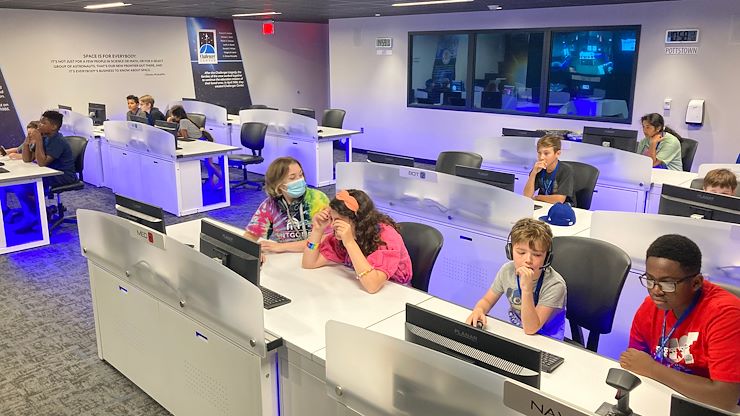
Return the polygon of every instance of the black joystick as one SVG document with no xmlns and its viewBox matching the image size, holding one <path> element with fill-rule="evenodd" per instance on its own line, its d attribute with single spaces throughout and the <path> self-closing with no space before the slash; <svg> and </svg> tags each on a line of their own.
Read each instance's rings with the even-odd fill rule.
<svg viewBox="0 0 740 416">
<path fill-rule="evenodd" d="M 597 409 L 596 414 L 604 416 L 639 416 L 630 409 L 629 404 L 629 392 L 641 384 L 641 380 L 636 376 L 624 370 L 617 368 L 610 368 L 606 380 L 607 384 L 617 389 L 617 393 L 615 397 L 618 401 L 616 405 L 605 402 Z"/>
</svg>

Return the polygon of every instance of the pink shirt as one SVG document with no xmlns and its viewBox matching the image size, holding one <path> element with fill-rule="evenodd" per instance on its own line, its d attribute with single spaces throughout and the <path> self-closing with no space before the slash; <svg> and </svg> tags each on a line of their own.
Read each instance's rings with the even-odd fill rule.
<svg viewBox="0 0 740 416">
<path fill-rule="evenodd" d="M 373 268 L 381 271 L 387 275 L 389 279 L 398 283 L 405 285 L 409 285 L 412 277 L 412 267 L 410 257 L 400 234 L 392 227 L 386 224 L 380 224 L 380 239 L 387 244 L 378 247 L 376 251 L 366 256 L 368 261 Z M 341 241 L 337 240 L 333 234 L 329 234 L 321 243 L 319 247 L 320 254 L 324 256 L 329 261 L 337 263 L 342 263 L 348 266 L 352 265 L 348 254 L 342 245 Z"/>
</svg>

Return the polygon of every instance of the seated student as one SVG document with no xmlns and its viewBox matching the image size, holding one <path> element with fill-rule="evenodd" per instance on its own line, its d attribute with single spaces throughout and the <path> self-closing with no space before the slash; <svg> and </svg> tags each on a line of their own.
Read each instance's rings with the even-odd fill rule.
<svg viewBox="0 0 740 416">
<path fill-rule="evenodd" d="M 132 95 L 126 96 L 128 109 L 129 110 L 126 114 L 126 118 L 129 122 L 132 116 L 146 117 L 146 113 L 139 107 L 139 97 Z"/>
<path fill-rule="evenodd" d="M 329 207 L 329 199 L 323 192 L 317 189 L 307 188 L 302 167 L 299 161 L 291 157 L 281 157 L 276 159 L 271 163 L 266 172 L 264 189 L 268 196 L 257 209 L 246 228 L 245 237 L 255 240 L 266 239 L 261 242 L 262 252 L 302 252 L 312 228 L 314 216 Z"/>
<path fill-rule="evenodd" d="M 313 218 L 312 230 L 303 253 L 302 267 L 311 269 L 320 267 L 333 263 L 342 263 L 353 268 L 362 287 L 369 293 L 375 293 L 381 289 L 388 279 L 404 285 L 409 285 L 412 275 L 412 267 L 409 255 L 396 224 L 390 217 L 377 211 L 372 201 L 366 193 L 360 190 L 340 190 L 330 204 L 330 208 L 316 214 Z M 325 230 L 334 232 L 325 234 Z"/>
<path fill-rule="evenodd" d="M 171 108 L 169 121 L 178 123 L 178 137 L 183 138 L 201 139 L 203 137 L 203 133 L 199 127 L 191 120 L 189 119 L 185 110 L 181 105 L 177 105 Z"/>
<path fill-rule="evenodd" d="M 560 340 L 564 338 L 567 290 L 565 281 L 550 265 L 551 260 L 552 232 L 548 225 L 532 218 L 523 218 L 515 223 L 511 230 L 507 247 L 507 257 L 511 260 L 500 268 L 489 290 L 476 304 L 466 322 L 471 325 L 486 324 L 487 320 L 486 315 L 504 294 L 510 303 L 509 318 L 512 324 L 523 328 L 527 335 L 540 334 Z"/>
<path fill-rule="evenodd" d="M 641 283 L 648 289 L 648 295 L 634 316 L 628 350 L 621 354 L 620 365 L 625 369 L 653 379 L 688 397 L 725 409 L 731 409 L 740 399 L 740 305 L 740 299 L 721 288 L 703 279 L 701 272 L 701 251 L 695 243 L 686 237 L 674 234 L 661 236 L 650 245 L 646 254 L 646 273 L 640 276 Z"/>
<path fill-rule="evenodd" d="M 149 125 L 154 125 L 156 121 L 165 121 L 166 119 L 165 115 L 156 107 L 154 107 L 155 101 L 151 95 L 142 95 L 139 99 L 141 110 L 145 112 L 149 123 Z"/>
<path fill-rule="evenodd" d="M 642 154 L 651 158 L 653 162 L 653 167 L 664 168 L 670 170 L 683 171 L 681 153 L 681 145 L 676 132 L 665 125 L 663 117 L 659 114 L 655 113 L 651 113 L 643 116 L 641 120 L 643 132 L 645 136 L 638 144 L 637 149 L 637 154 Z"/>
<path fill-rule="evenodd" d="M 7 149 L 7 153 L 9 158 L 14 160 L 18 160 L 22 159 L 22 144 L 16 148 Z M 27 137 L 30 135 L 31 131 L 38 129 L 38 121 L 32 121 L 27 124 Z"/>
<path fill-rule="evenodd" d="M 538 158 L 534 165 L 524 189 L 523 195 L 540 201 L 554 204 L 558 202 L 568 203 L 575 207 L 574 184 L 573 173 L 570 166 L 560 163 L 558 159 L 561 153 L 561 137 L 554 135 L 546 135 L 537 141 L 537 150 Z"/>
<path fill-rule="evenodd" d="M 715 169 L 707 172 L 703 180 L 703 190 L 709 192 L 730 196 L 734 196 L 737 188 L 737 178 L 735 174 L 728 169 Z"/>
</svg>

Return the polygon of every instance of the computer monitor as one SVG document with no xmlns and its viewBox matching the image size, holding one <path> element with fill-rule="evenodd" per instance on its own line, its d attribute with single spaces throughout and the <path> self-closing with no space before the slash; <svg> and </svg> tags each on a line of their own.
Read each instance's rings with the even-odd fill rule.
<svg viewBox="0 0 740 416">
<path fill-rule="evenodd" d="M 133 115 L 129 115 L 128 117 L 128 121 L 140 123 L 144 124 L 148 124 L 148 119 L 145 117 L 137 116 Z"/>
<path fill-rule="evenodd" d="M 582 139 L 583 143 L 585 143 L 614 148 L 631 152 L 635 152 L 637 147 L 637 136 L 638 132 L 635 130 L 625 130 L 605 128 L 588 127 L 584 127 Z"/>
<path fill-rule="evenodd" d="M 292 111 L 295 114 L 297 114 L 305 116 L 314 119 L 316 118 L 315 111 L 315 110 L 308 108 L 293 108 Z"/>
<path fill-rule="evenodd" d="M 60 109 L 72 111 L 72 107 L 70 106 L 63 105 L 59 104 L 58 107 Z"/>
<path fill-rule="evenodd" d="M 502 128 L 502 136 L 529 137 L 534 137 L 538 138 L 543 137 L 546 133 L 540 130 L 528 130 L 508 128 Z"/>
<path fill-rule="evenodd" d="M 670 416 L 728 416 L 735 415 L 735 413 L 719 409 L 679 395 L 673 394 L 671 398 Z"/>
<path fill-rule="evenodd" d="M 201 220 L 200 248 L 200 252 L 212 258 L 217 259 L 226 267 L 243 277 L 254 285 L 259 287 L 260 281 L 260 245 L 240 235 L 231 232 L 206 220 Z"/>
<path fill-rule="evenodd" d="M 170 132 L 173 136 L 177 136 L 179 124 L 174 122 L 170 122 L 159 120 L 155 120 L 154 125 L 154 127 Z"/>
<path fill-rule="evenodd" d="M 515 174 L 502 173 L 488 170 L 478 169 L 460 165 L 456 165 L 455 170 L 455 175 L 461 177 L 474 180 L 485 184 L 494 186 L 503 189 L 514 192 Z"/>
<path fill-rule="evenodd" d="M 448 354 L 536 388 L 540 387 L 541 351 L 483 330 L 468 325 L 464 323 L 412 305 L 407 303 L 406 309 L 405 340 L 438 351 Z"/>
<path fill-rule="evenodd" d="M 396 165 L 410 167 L 414 167 L 414 159 L 409 157 L 376 152 L 368 151 L 367 154 L 367 160 L 371 162 Z"/>
<path fill-rule="evenodd" d="M 90 117 L 91 117 L 93 121 L 93 125 L 97 126 L 101 126 L 106 119 L 106 107 L 104 104 L 88 103 L 88 113 Z"/>
<path fill-rule="evenodd" d="M 116 194 L 115 197 L 115 205 L 117 216 L 124 218 L 142 225 L 146 227 L 164 234 L 166 233 L 163 208 L 159 207 Z"/>
<path fill-rule="evenodd" d="M 740 198 L 736 197 L 712 193 L 701 190 L 681 187 L 665 184 L 663 184 L 658 213 L 661 214 L 697 218 L 740 224 Z"/>
</svg>

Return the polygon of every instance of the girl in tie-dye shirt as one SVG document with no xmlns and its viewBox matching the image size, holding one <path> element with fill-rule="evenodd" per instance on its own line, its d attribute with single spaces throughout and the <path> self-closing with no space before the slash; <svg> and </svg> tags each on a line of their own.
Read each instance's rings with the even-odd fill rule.
<svg viewBox="0 0 740 416">
<path fill-rule="evenodd" d="M 268 196 L 260 205 L 246 228 L 245 236 L 254 240 L 262 238 L 261 247 L 264 252 L 301 252 L 312 229 L 312 219 L 315 214 L 328 207 L 329 203 L 328 197 L 320 190 L 307 188 L 304 177 L 302 167 L 298 161 L 291 157 L 282 157 L 274 160 L 269 166 L 265 176 L 265 190 Z"/>
</svg>

